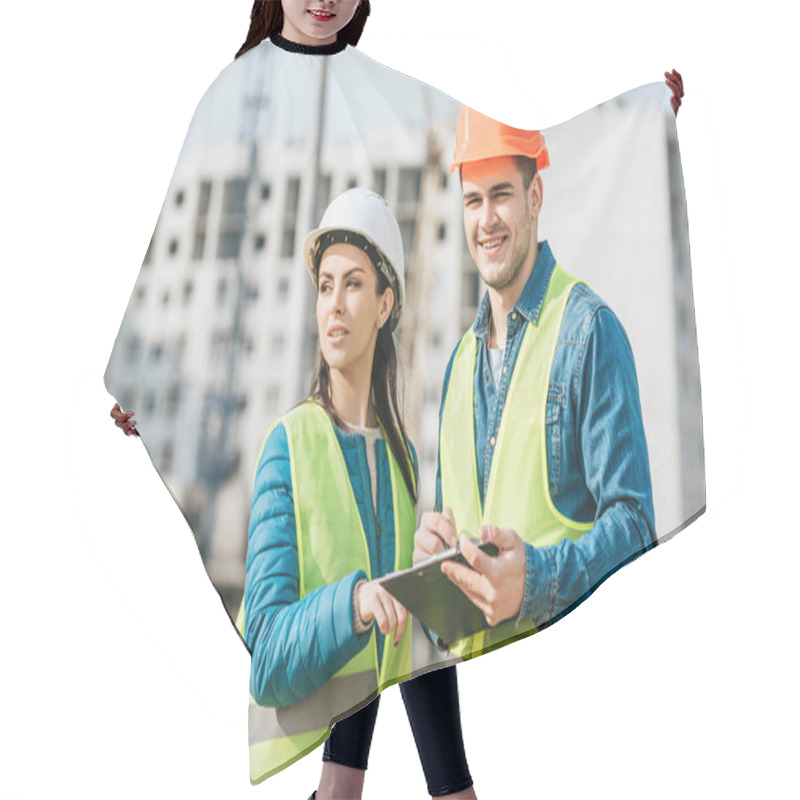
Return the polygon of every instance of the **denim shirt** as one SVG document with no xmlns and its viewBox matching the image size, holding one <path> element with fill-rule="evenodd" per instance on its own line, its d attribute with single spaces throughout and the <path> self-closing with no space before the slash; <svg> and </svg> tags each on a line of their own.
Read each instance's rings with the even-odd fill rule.
<svg viewBox="0 0 800 800">
<path fill-rule="evenodd" d="M 567 302 L 551 370 L 546 411 L 547 472 L 551 498 L 560 513 L 578 522 L 594 522 L 594 527 L 575 542 L 568 539 L 542 549 L 526 543 L 526 575 L 524 595 L 517 623 L 527 619 L 540 628 L 558 619 L 589 596 L 597 586 L 619 568 L 656 544 L 649 463 L 633 354 L 622 324 L 603 300 L 582 283 L 573 288 Z M 547 242 L 540 242 L 537 261 L 516 305 L 507 315 L 507 337 L 498 387 L 494 385 L 487 352 L 492 315 L 488 292 L 484 295 L 473 328 L 477 341 L 474 387 L 475 446 L 480 496 L 483 506 L 493 459 L 492 438 L 497 436 L 510 382 L 527 323 L 536 324 L 556 261 Z M 454 357 L 455 349 L 445 372 L 440 411 L 440 426 Z M 436 505 L 442 507 L 440 463 L 436 483 Z"/>
</svg>

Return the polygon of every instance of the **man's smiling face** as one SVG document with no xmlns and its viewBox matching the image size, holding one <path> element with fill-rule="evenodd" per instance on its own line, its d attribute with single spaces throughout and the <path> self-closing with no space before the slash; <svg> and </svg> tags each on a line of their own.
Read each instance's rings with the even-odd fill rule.
<svg viewBox="0 0 800 800">
<path fill-rule="evenodd" d="M 505 156 L 464 163 L 461 168 L 464 228 L 471 255 L 484 283 L 491 288 L 502 290 L 514 283 L 527 263 L 536 258 L 536 222 L 541 205 L 541 179 L 537 173 L 527 191 L 523 185 L 523 177 L 512 157 Z"/>
</svg>

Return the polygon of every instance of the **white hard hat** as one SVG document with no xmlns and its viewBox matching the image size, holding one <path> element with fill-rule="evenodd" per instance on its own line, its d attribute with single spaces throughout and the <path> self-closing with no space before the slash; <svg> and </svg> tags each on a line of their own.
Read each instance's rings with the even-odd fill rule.
<svg viewBox="0 0 800 800">
<path fill-rule="evenodd" d="M 324 214 L 318 229 L 312 231 L 305 237 L 303 250 L 306 265 L 312 280 L 316 283 L 315 267 L 318 249 L 327 236 L 330 242 L 347 242 L 347 233 L 356 234 L 350 243 L 363 248 L 370 256 L 377 269 L 383 273 L 395 292 L 395 309 L 392 315 L 392 331 L 396 327 L 405 304 L 405 265 L 401 232 L 397 221 L 385 200 L 375 192 L 357 186 L 346 191 L 331 202 Z"/>
</svg>

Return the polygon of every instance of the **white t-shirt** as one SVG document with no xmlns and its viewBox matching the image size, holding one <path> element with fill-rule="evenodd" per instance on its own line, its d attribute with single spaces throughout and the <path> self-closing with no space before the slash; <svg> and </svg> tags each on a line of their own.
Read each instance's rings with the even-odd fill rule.
<svg viewBox="0 0 800 800">
<path fill-rule="evenodd" d="M 500 375 L 504 358 L 504 348 L 488 348 L 488 352 L 489 364 L 493 380 L 496 388 L 499 385 Z"/>
</svg>

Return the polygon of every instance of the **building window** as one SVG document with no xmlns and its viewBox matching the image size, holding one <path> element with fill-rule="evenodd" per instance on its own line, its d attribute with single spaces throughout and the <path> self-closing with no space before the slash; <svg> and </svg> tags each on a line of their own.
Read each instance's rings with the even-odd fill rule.
<svg viewBox="0 0 800 800">
<path fill-rule="evenodd" d="M 288 278 L 283 277 L 278 280 L 277 294 L 277 298 L 280 302 L 284 302 L 288 299 L 289 291 L 289 287 L 290 283 Z"/>
<path fill-rule="evenodd" d="M 260 251 L 264 249 L 266 245 L 266 237 L 264 233 L 255 235 L 254 245 L 255 251 Z"/>
<path fill-rule="evenodd" d="M 299 207 L 299 200 L 301 183 L 299 177 L 290 177 L 287 182 L 286 203 L 285 212 L 286 216 L 293 216 L 297 214 Z"/>
<path fill-rule="evenodd" d="M 223 259 L 230 259 L 237 258 L 240 254 L 241 243 L 244 231 L 244 222 L 248 181 L 243 178 L 236 178 L 225 181 L 223 196 L 223 211 L 220 223 L 220 236 L 218 242 L 217 257 Z"/>
<path fill-rule="evenodd" d="M 245 208 L 247 185 L 246 179 L 240 178 L 236 178 L 225 181 L 223 197 L 223 210 L 225 214 L 231 214 L 240 215 L 244 213 Z"/>
<path fill-rule="evenodd" d="M 175 198 L 175 202 L 176 206 L 182 206 L 185 198 L 184 192 L 180 189 L 176 194 Z"/>
<path fill-rule="evenodd" d="M 159 362 L 163 355 L 164 351 L 164 347 L 162 343 L 154 343 L 150 349 L 150 360 L 154 362 Z"/>
<path fill-rule="evenodd" d="M 221 232 L 218 243 L 217 257 L 221 259 L 233 259 L 239 256 L 243 231 L 242 229 Z"/>
<path fill-rule="evenodd" d="M 184 304 L 188 304 L 191 300 L 193 293 L 193 285 L 192 281 L 185 281 L 183 288 L 183 300 Z"/>
<path fill-rule="evenodd" d="M 205 232 L 196 232 L 194 238 L 192 255 L 192 259 L 196 261 L 203 258 L 205 243 Z"/>
<path fill-rule="evenodd" d="M 198 205 L 198 216 L 205 216 L 209 213 L 212 185 L 210 181 L 203 181 L 201 184 Z"/>
<path fill-rule="evenodd" d="M 217 359 L 221 359 L 226 356 L 230 337 L 228 332 L 220 330 L 217 330 L 212 333 L 210 350 L 212 358 Z"/>
<path fill-rule="evenodd" d="M 174 417 L 177 413 L 180 403 L 181 393 L 180 384 L 172 384 L 168 389 L 166 401 L 166 415 L 169 417 Z"/>
<path fill-rule="evenodd" d="M 357 185 L 357 178 L 351 176 L 348 180 L 347 187 L 348 190 L 356 187 Z"/>
<path fill-rule="evenodd" d="M 330 202 L 332 185 L 332 177 L 329 173 L 320 177 L 317 187 L 317 194 L 315 199 L 314 220 L 320 220 Z"/>
<path fill-rule="evenodd" d="M 227 291 L 228 285 L 226 279 L 220 278 L 217 283 L 216 292 L 216 303 L 219 308 L 224 305 L 227 298 Z"/>
<path fill-rule="evenodd" d="M 137 335 L 133 335 L 126 340 L 125 351 L 125 361 L 130 364 L 135 363 L 139 359 L 141 351 L 141 340 Z"/>
<path fill-rule="evenodd" d="M 447 171 L 443 171 L 441 175 L 441 189 L 444 190 L 447 188 L 449 179 L 449 174 Z"/>
<path fill-rule="evenodd" d="M 168 290 L 165 290 L 163 294 L 161 299 L 162 305 L 166 307 L 168 304 L 169 306 L 170 298 L 170 294 Z"/>
<path fill-rule="evenodd" d="M 203 259 L 205 250 L 206 232 L 211 195 L 212 185 L 210 181 L 203 181 L 200 185 L 200 191 L 199 195 L 192 254 L 192 259 L 196 261 Z"/>
<path fill-rule="evenodd" d="M 135 302 L 138 304 L 142 304 L 146 297 L 146 288 L 143 286 L 138 286 L 135 291 Z"/>
<path fill-rule="evenodd" d="M 463 273 L 462 278 L 463 293 L 462 300 L 462 306 L 467 307 L 478 307 L 480 296 L 480 280 L 478 272 L 474 268 L 468 272 Z"/>
<path fill-rule="evenodd" d="M 155 396 L 152 391 L 148 391 L 144 396 L 143 401 L 143 412 L 149 415 L 153 413 L 155 409 Z"/>
<path fill-rule="evenodd" d="M 438 230 L 438 239 L 441 241 L 445 240 L 447 233 L 447 229 L 445 223 L 440 223 Z"/>
<path fill-rule="evenodd" d="M 414 218 L 399 221 L 404 251 L 406 262 L 407 262 L 411 255 L 412 251 L 416 223 Z"/>
<path fill-rule="evenodd" d="M 169 245 L 169 253 L 171 257 L 177 254 L 179 248 L 179 244 L 177 239 L 171 239 Z"/>
<path fill-rule="evenodd" d="M 281 257 L 290 258 L 294 256 L 295 250 L 296 229 L 301 185 L 300 178 L 296 177 L 291 177 L 287 179 L 286 197 L 286 201 L 281 242 Z"/>
<path fill-rule="evenodd" d="M 261 185 L 260 196 L 263 201 L 265 201 L 269 199 L 271 192 L 271 188 L 269 183 L 265 183 Z"/>
<path fill-rule="evenodd" d="M 186 346 L 186 337 L 185 333 L 181 333 L 175 341 L 174 346 L 174 358 L 176 367 L 181 365 L 184 357 Z"/>
<path fill-rule="evenodd" d="M 373 188 L 376 193 L 384 197 L 386 193 L 387 173 L 386 169 L 380 168 L 382 169 L 376 169 L 373 174 Z"/>
<path fill-rule="evenodd" d="M 422 169 L 418 168 L 401 168 L 399 172 L 398 195 L 398 203 L 402 204 L 407 203 L 412 203 L 416 204 L 420 195 L 422 175 Z"/>
<path fill-rule="evenodd" d="M 296 230 L 294 226 L 285 228 L 282 235 L 281 248 L 281 257 L 290 258 L 294 256 L 295 248 Z"/>
</svg>

